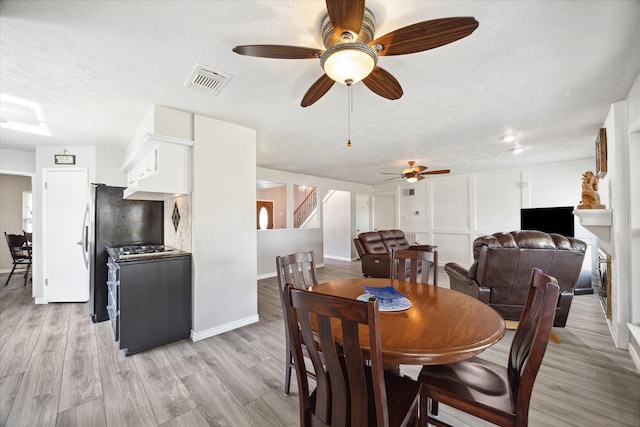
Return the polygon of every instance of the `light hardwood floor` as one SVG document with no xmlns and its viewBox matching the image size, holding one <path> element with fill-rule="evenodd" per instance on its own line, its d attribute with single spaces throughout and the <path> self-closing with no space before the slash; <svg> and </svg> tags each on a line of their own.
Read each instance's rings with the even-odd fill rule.
<svg viewBox="0 0 640 427">
<path fill-rule="evenodd" d="M 295 373 L 290 396 L 283 395 L 284 363 L 284 327 L 275 277 L 258 281 L 260 322 L 195 343 L 185 340 L 128 357 L 119 351 L 108 321 L 94 324 L 89 320 L 87 304 L 62 304 L 34 305 L 30 286 L 23 287 L 19 275 L 0 291 L 0 426 L 168 426 L 298 426 L 298 402 Z M 574 297 L 567 328 L 554 328 L 562 343 L 550 343 L 533 392 L 530 415 L 530 426 L 640 426 L 640 377 L 626 351 L 614 348 L 599 302 L 594 295 Z M 328 260 L 318 271 L 320 281 L 360 276 L 360 264 Z M 483 353 L 483 357 L 504 365 L 513 333 L 509 330 L 503 340 Z M 441 413 L 460 426 L 483 426 L 487 424 L 443 407 Z M 420 367 L 402 365 L 403 374 L 416 376 Z M 449 286 L 443 270 L 440 275 L 441 286 Z M 0 275 L 1 284 L 7 275 Z"/>
</svg>

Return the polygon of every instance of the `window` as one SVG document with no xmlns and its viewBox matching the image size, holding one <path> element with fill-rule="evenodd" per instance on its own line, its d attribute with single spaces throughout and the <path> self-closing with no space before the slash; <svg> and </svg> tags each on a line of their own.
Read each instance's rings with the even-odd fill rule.
<svg viewBox="0 0 640 427">
<path fill-rule="evenodd" d="M 22 210 L 22 214 L 23 230 L 27 232 L 32 232 L 33 214 L 32 191 L 23 191 Z"/>
</svg>

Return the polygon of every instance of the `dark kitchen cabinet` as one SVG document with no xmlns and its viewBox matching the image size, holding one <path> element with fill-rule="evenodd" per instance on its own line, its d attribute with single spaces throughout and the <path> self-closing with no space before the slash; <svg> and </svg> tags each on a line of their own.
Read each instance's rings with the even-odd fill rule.
<svg viewBox="0 0 640 427">
<path fill-rule="evenodd" d="M 126 355 L 131 355 L 147 349 L 190 337 L 192 323 L 191 255 L 168 257 L 155 259 L 117 262 L 116 286 L 108 286 L 116 289 L 114 297 L 117 301 L 116 318 L 112 319 L 120 349 L 124 349 Z M 114 261 L 110 259 L 111 266 Z"/>
</svg>

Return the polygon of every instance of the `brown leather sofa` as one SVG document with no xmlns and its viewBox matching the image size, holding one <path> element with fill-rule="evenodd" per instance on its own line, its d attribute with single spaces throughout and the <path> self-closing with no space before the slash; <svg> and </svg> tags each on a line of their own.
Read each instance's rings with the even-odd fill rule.
<svg viewBox="0 0 640 427">
<path fill-rule="evenodd" d="M 543 272 L 556 278 L 560 287 L 560 292 L 554 324 L 559 327 L 565 326 L 574 293 L 574 289 L 580 274 L 587 246 L 583 241 L 557 234 L 549 234 L 538 231 L 514 231 L 506 233 L 496 233 L 490 236 L 479 237 L 473 242 L 474 264 L 468 269 L 457 263 L 446 263 L 445 270 L 449 276 L 451 289 L 470 295 L 490 305 L 506 319 L 519 320 L 526 299 L 533 267 L 540 268 Z"/>
<path fill-rule="evenodd" d="M 386 278 L 390 277 L 390 257 L 392 250 L 410 249 L 410 246 L 402 230 L 380 230 L 360 233 L 356 239 L 354 239 L 354 244 L 361 260 L 362 270 L 364 276 L 377 278 Z"/>
</svg>

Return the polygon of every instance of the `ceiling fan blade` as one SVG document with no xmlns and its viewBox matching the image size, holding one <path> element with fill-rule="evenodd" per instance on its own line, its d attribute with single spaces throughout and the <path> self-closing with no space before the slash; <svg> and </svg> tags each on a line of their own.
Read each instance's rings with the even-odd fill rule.
<svg viewBox="0 0 640 427">
<path fill-rule="evenodd" d="M 326 0 L 326 4 L 329 17 L 335 31 L 336 35 L 340 36 L 343 32 L 347 31 L 357 35 L 360 33 L 362 25 L 365 8 L 365 0 Z"/>
<path fill-rule="evenodd" d="M 369 43 L 370 47 L 378 44 L 382 45 L 382 51 L 377 55 L 381 56 L 400 55 L 414 53 L 442 46 L 463 38 L 471 34 L 478 27 L 479 23 L 472 17 L 456 17 L 452 18 L 444 18 L 421 22 L 404 27 L 382 36 Z"/>
<path fill-rule="evenodd" d="M 376 66 L 372 72 L 362 82 L 372 91 L 382 97 L 393 100 L 398 99 L 403 95 L 403 91 L 399 83 L 395 78 L 395 77 L 381 67 Z"/>
<path fill-rule="evenodd" d="M 418 181 L 425 179 L 426 178 L 422 175 L 418 175 L 417 178 Z"/>
<path fill-rule="evenodd" d="M 394 175 L 399 175 L 397 172 L 393 173 L 383 173 L 385 172 L 379 174 Z"/>
<path fill-rule="evenodd" d="M 389 181 L 399 179 L 405 178 L 401 176 L 397 176 L 397 177 L 390 178 L 383 180 L 385 181 Z"/>
<path fill-rule="evenodd" d="M 243 46 L 237 46 L 233 48 L 233 52 L 243 55 L 258 57 L 284 59 L 313 59 L 319 57 L 324 51 L 320 49 L 293 46 L 279 45 L 245 45 Z"/>
<path fill-rule="evenodd" d="M 448 169 L 444 170 L 439 170 L 422 172 L 421 175 L 429 175 L 442 174 L 446 174 L 450 173 L 450 170 Z"/>
<path fill-rule="evenodd" d="M 322 74 L 324 75 L 316 81 L 308 90 L 305 94 L 302 100 L 301 105 L 302 107 L 306 107 L 311 105 L 321 98 L 333 85 L 336 82 L 330 78 L 326 74 Z"/>
<path fill-rule="evenodd" d="M 420 173 L 428 169 L 424 166 L 417 166 L 413 168 L 414 172 Z"/>
</svg>

